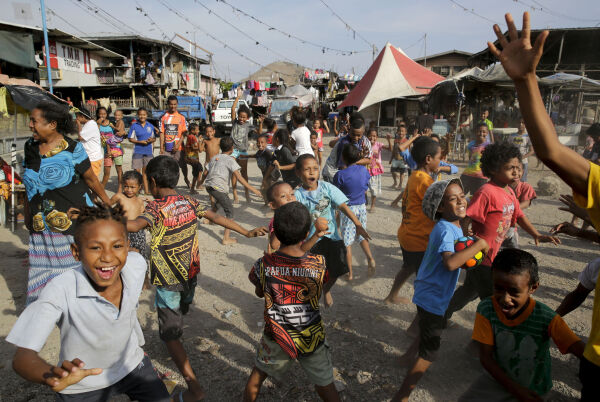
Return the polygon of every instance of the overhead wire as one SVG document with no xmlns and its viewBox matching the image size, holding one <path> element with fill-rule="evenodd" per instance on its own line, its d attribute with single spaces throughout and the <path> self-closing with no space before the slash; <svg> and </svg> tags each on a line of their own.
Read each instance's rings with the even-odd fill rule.
<svg viewBox="0 0 600 402">
<path fill-rule="evenodd" d="M 344 24 L 346 29 L 353 32 L 353 33 L 355 37 L 357 36 L 368 45 L 373 48 L 376 48 L 374 44 L 371 43 L 360 34 L 357 30 L 353 28 L 340 16 L 323 0 L 319 0 L 332 14 Z"/>
<path fill-rule="evenodd" d="M 180 12 L 174 9 L 164 0 L 156 0 L 171 12 L 181 19 L 187 22 L 192 26 L 201 31 L 210 38 L 224 46 L 224 48 L 228 49 L 235 53 L 242 58 L 260 67 L 264 68 L 269 71 L 282 75 L 286 75 L 285 73 L 272 69 L 252 59 L 213 35 L 209 32 L 192 21 Z"/>
<path fill-rule="evenodd" d="M 83 4 L 78 0 L 70 0 L 73 4 L 81 9 L 89 15 L 106 25 L 109 25 L 114 28 L 123 33 L 126 33 L 120 26 L 116 25 L 112 22 L 100 17 L 92 8 L 88 6 Z"/>
<path fill-rule="evenodd" d="M 318 48 L 324 53 L 327 51 L 337 53 L 343 55 L 351 55 L 361 53 L 368 53 L 372 50 L 347 50 L 334 48 L 314 42 L 282 30 L 272 25 L 261 20 L 257 17 L 246 12 L 224 0 L 215 0 L 230 7 L 233 11 L 243 15 L 266 27 L 271 31 L 279 33 L 285 37 L 296 40 L 304 44 Z"/>
<path fill-rule="evenodd" d="M 212 14 L 244 36 L 254 42 L 256 45 L 261 47 L 268 51 L 273 53 L 287 61 L 288 61 L 294 64 L 300 65 L 301 64 L 276 51 L 267 46 L 251 36 L 231 23 L 226 19 L 222 17 L 213 10 L 202 3 L 198 0 L 194 0 L 195 4 L 196 3 L 208 11 L 209 14 Z"/>
<path fill-rule="evenodd" d="M 534 0 L 530 0 L 534 3 L 540 7 L 536 7 L 521 0 L 511 0 L 514 2 L 519 3 L 525 6 L 530 8 L 534 11 L 539 11 L 555 17 L 559 17 L 574 20 L 581 21 L 596 22 L 600 21 L 599 17 L 595 19 L 590 19 L 570 16 L 553 10 L 547 7 L 538 1 Z"/>
<path fill-rule="evenodd" d="M 104 19 L 105 18 L 114 22 L 113 26 L 124 26 L 129 28 L 129 32 L 142 36 L 144 35 L 139 31 L 131 27 L 131 24 L 126 23 L 122 21 L 110 13 L 109 13 L 102 8 L 97 5 L 91 0 L 77 0 L 80 2 L 92 8 L 93 11 L 98 14 L 104 15 Z M 128 32 L 123 29 L 123 31 Z"/>
<path fill-rule="evenodd" d="M 136 6 L 137 4 L 136 11 L 137 11 L 148 19 L 151 23 L 154 26 L 160 31 L 164 40 L 169 41 L 170 38 L 166 33 L 152 18 L 149 13 L 148 13 L 143 9 L 141 4 L 136 0 Z"/>
<path fill-rule="evenodd" d="M 469 13 L 494 24 L 498 24 L 498 22 L 484 16 L 476 12 L 472 8 L 470 9 L 461 4 L 454 0 L 448 0 L 452 3 L 459 7 L 464 11 Z"/>
<path fill-rule="evenodd" d="M 68 26 L 69 26 L 80 33 L 85 34 L 85 32 L 80 29 L 76 27 L 71 23 L 58 14 L 52 9 L 50 7 L 46 7 L 46 9 L 48 12 L 48 13 L 62 21 Z"/>
</svg>

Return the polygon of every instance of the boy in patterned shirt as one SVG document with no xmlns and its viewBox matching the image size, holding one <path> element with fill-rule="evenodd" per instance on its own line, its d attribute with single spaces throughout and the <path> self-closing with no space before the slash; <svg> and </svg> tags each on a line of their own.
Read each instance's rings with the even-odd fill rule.
<svg viewBox="0 0 600 402">
<path fill-rule="evenodd" d="M 146 205 L 144 213 L 135 220 L 129 220 L 127 224 L 127 232 L 137 232 L 148 227 L 153 238 L 151 242 L 150 277 L 151 284 L 156 285 L 156 304 L 158 316 L 160 337 L 165 343 L 170 355 L 187 383 L 189 389 L 180 398 L 199 400 L 204 397 L 204 393 L 194 373 L 180 339 L 183 333 L 183 318 L 192 303 L 200 265 L 197 231 L 197 220 L 203 217 L 214 223 L 237 232 L 248 237 L 254 237 L 266 234 L 267 228 L 258 228 L 248 231 L 233 221 L 204 208 L 196 199 L 178 194 L 175 189 L 179 179 L 179 167 L 177 161 L 170 156 L 162 155 L 151 159 L 146 169 L 150 190 L 155 199 Z"/>
<path fill-rule="evenodd" d="M 339 396 L 333 382 L 333 367 L 320 313 L 319 302 L 322 291 L 323 282 L 327 280 L 324 257 L 305 252 L 302 248 L 302 243 L 306 238 L 311 227 L 311 219 L 309 211 L 300 202 L 294 201 L 275 209 L 274 224 L 274 231 L 281 244 L 281 248 L 275 253 L 267 254 L 255 263 L 249 275 L 257 296 L 265 299 L 265 329 L 257 350 L 254 366 L 246 385 L 243 401 L 256 401 L 261 385 L 268 376 L 281 380 L 288 369 L 298 360 L 320 397 L 326 401 L 340 401 Z"/>
<path fill-rule="evenodd" d="M 517 249 L 509 248 L 499 252 L 492 264 L 492 272 L 494 287 L 493 296 L 482 300 L 477 309 L 472 338 L 480 344 L 480 360 L 487 373 L 480 377 L 459 400 L 464 401 L 506 401 L 515 398 L 519 400 L 541 400 L 552 389 L 550 346 L 551 337 L 562 354 L 570 353 L 582 358 L 585 345 L 572 331 L 559 315 L 549 307 L 531 297 L 539 285 L 538 265 L 536 260 L 530 253 Z"/>
</svg>

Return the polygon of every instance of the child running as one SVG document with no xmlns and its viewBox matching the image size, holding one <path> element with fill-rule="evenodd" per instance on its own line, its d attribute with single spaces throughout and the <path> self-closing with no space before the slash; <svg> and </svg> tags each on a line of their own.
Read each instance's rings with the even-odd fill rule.
<svg viewBox="0 0 600 402">
<path fill-rule="evenodd" d="M 192 122 L 189 126 L 188 136 L 186 136 L 185 149 L 186 152 L 184 161 L 192 167 L 192 181 L 190 185 L 190 194 L 197 194 L 196 188 L 196 184 L 201 181 L 201 174 L 203 170 L 199 154 L 204 151 L 204 144 L 202 138 L 200 137 L 200 130 L 198 124 Z"/>
<path fill-rule="evenodd" d="M 72 250 L 73 256 L 82 264 L 79 268 L 70 270 L 55 278 L 43 289 L 38 299 L 24 310 L 5 340 L 18 346 L 13 359 L 13 367 L 16 373 L 31 382 L 47 385 L 55 392 L 57 401 L 106 401 L 119 394 L 126 394 L 131 400 L 171 402 L 166 388 L 143 349 L 144 339 L 137 316 L 137 308 L 146 272 L 146 262 L 140 254 L 129 250 L 127 238 L 126 220 L 121 206 L 113 207 L 100 206 L 96 207 L 83 207 L 79 212 Z M 60 331 L 60 354 L 58 367 L 48 363 L 38 355 L 56 325 Z"/>
<path fill-rule="evenodd" d="M 552 359 L 550 355 L 550 337 L 563 355 L 569 353 L 582 359 L 585 345 L 573 332 L 558 314 L 545 304 L 535 300 L 532 296 L 539 287 L 539 278 L 537 261 L 529 252 L 516 249 L 505 249 L 496 256 L 492 265 L 493 295 L 481 301 L 478 306 L 473 330 L 472 339 L 479 343 L 480 362 L 486 372 L 480 376 L 460 398 L 461 402 L 474 401 L 543 401 L 552 387 Z"/>
<path fill-rule="evenodd" d="M 412 274 L 417 272 L 427 248 L 428 240 L 435 223 L 423 213 L 422 206 L 423 198 L 427 189 L 434 181 L 432 176 L 436 174 L 439 168 L 441 153 L 440 144 L 428 137 L 420 137 L 414 141 L 411 154 L 418 167 L 409 177 L 406 187 L 402 195 L 402 222 L 397 232 L 402 254 L 403 266 L 395 277 L 393 285 L 388 296 L 384 299 L 385 303 L 399 303 L 408 304 L 411 300 L 397 296 L 406 281 Z"/>
<path fill-rule="evenodd" d="M 108 110 L 104 107 L 99 107 L 96 112 L 97 116 L 97 121 L 104 147 L 104 172 L 102 182 L 103 187 L 106 188 L 106 186 L 110 177 L 111 166 L 114 165 L 117 172 L 118 184 L 117 192 L 122 192 L 122 180 L 123 150 L 121 146 L 125 133 L 122 135 L 116 131 L 116 129 L 108 119 Z"/>
<path fill-rule="evenodd" d="M 142 174 L 144 194 L 149 194 L 148 183 L 146 173 L 146 168 L 149 162 L 153 157 L 153 145 L 156 139 L 157 128 L 147 121 L 148 111 L 144 108 L 139 108 L 137 112 L 137 121 L 131 124 L 128 135 L 129 141 L 134 144 L 134 149 L 132 157 L 132 169 Z"/>
<path fill-rule="evenodd" d="M 111 199 L 111 205 L 119 203 L 122 207 L 125 215 L 128 220 L 134 220 L 143 214 L 145 207 L 145 203 L 143 199 L 138 197 L 142 184 L 143 179 L 141 174 L 134 170 L 123 173 L 123 192 L 115 194 Z M 144 230 L 137 232 L 132 232 L 128 233 L 129 245 L 130 249 L 139 253 L 145 256 L 146 242 L 146 238 Z"/>
<path fill-rule="evenodd" d="M 417 274 L 413 302 L 417 307 L 417 317 L 419 329 L 419 337 L 415 339 L 401 360 L 410 368 L 401 387 L 394 397 L 393 401 L 408 401 L 410 394 L 422 376 L 436 358 L 440 345 L 442 332 L 445 326 L 444 314 L 458 281 L 459 268 L 481 251 L 485 253 L 489 247 L 484 239 L 478 239 L 472 244 L 461 251 L 455 252 L 455 242 L 464 235 L 459 222 L 466 216 L 467 203 L 460 180 L 454 179 L 433 183 L 425 193 L 422 204 L 422 210 L 427 217 L 436 223 L 429 237 L 428 246 Z"/>
<path fill-rule="evenodd" d="M 306 154 L 297 158 L 295 172 L 303 184 L 295 192 L 296 199 L 309 209 L 313 223 L 310 234 L 311 236 L 316 230 L 314 224 L 320 216 L 326 219 L 328 226 L 327 232 L 310 251 L 315 254 L 319 254 L 325 257 L 329 279 L 324 286 L 325 306 L 330 307 L 333 303 L 331 289 L 339 277 L 349 272 L 344 243 L 337 230 L 335 216 L 335 211 L 338 210 L 348 217 L 356 227 L 356 234 L 367 240 L 371 239 L 366 230 L 347 204 L 348 198 L 336 187 L 329 183 L 319 180 L 319 166 L 314 156 Z"/>
<path fill-rule="evenodd" d="M 274 154 L 275 160 L 274 160 L 270 169 L 267 174 L 273 180 L 277 180 L 279 176 L 293 188 L 295 188 L 300 184 L 300 180 L 296 174 L 295 170 L 297 154 L 291 144 L 289 132 L 285 129 L 278 129 L 273 138 L 273 145 L 275 149 Z"/>
<path fill-rule="evenodd" d="M 378 137 L 377 129 L 372 128 L 367 132 L 367 136 L 371 144 L 372 155 L 370 165 L 368 166 L 368 170 L 371 175 L 368 187 L 371 197 L 370 207 L 368 211 L 372 213 L 375 211 L 375 203 L 376 199 L 381 193 L 381 182 L 384 171 L 382 161 L 382 149 L 389 149 L 391 148 L 377 141 Z"/>
<path fill-rule="evenodd" d="M 465 192 L 472 195 L 489 180 L 483 173 L 481 167 L 481 157 L 483 150 L 491 143 L 488 142 L 489 130 L 487 124 L 484 122 L 480 122 L 476 127 L 476 132 L 475 139 L 468 144 L 467 147 L 469 154 L 469 158 L 467 166 L 464 170 L 460 178 L 464 186 Z"/>
<path fill-rule="evenodd" d="M 365 194 L 369 186 L 371 176 L 365 166 L 356 164 L 361 158 L 361 154 L 359 150 L 351 144 L 346 144 L 342 151 L 342 157 L 346 167 L 336 173 L 333 179 L 333 184 L 341 190 L 348 199 L 347 205 L 361 223 L 362 227 L 366 229 L 367 225 L 367 218 L 366 199 Z M 348 276 L 348 280 L 353 280 L 352 259 L 352 246 L 357 239 L 368 261 L 368 276 L 372 277 L 375 272 L 376 264 L 371 252 L 368 240 L 357 234 L 356 227 L 351 219 L 347 215 L 342 215 L 340 221 L 339 227 L 346 249 L 346 258 L 349 271 Z"/>
<path fill-rule="evenodd" d="M 312 127 L 313 131 L 317 133 L 316 146 L 316 151 L 313 146 L 313 152 L 318 158 L 319 166 L 323 166 L 323 139 L 324 131 L 321 127 L 321 119 L 314 119 Z M 311 141 L 312 143 L 312 138 Z"/>
<path fill-rule="evenodd" d="M 277 252 L 263 256 L 253 266 L 248 278 L 255 287 L 255 295 L 265 299 L 264 317 L 266 322 L 263 335 L 258 345 L 253 369 L 247 382 L 244 394 L 244 402 L 256 400 L 263 382 L 269 376 L 284 382 L 286 372 L 295 365 L 293 360 L 297 360 L 305 372 L 310 382 L 314 384 L 318 395 L 325 401 L 340 401 L 339 396 L 333 382 L 333 367 L 328 346 L 326 342 L 324 327 L 320 312 L 319 301 L 328 273 L 323 256 L 308 253 L 303 249 L 302 244 L 311 229 L 312 220 L 308 210 L 298 202 L 290 202 L 275 210 L 274 223 L 274 231 L 282 246 Z M 307 289 L 300 298 L 299 289 Z M 298 319 L 300 313 L 303 319 Z"/>
<path fill-rule="evenodd" d="M 251 155 L 240 156 L 240 158 L 252 158 L 256 159 L 257 165 L 261 172 L 262 176 L 261 189 L 261 193 L 266 205 L 267 203 L 266 191 L 272 184 L 272 180 L 271 175 L 266 174 L 274 159 L 274 152 L 268 148 L 268 136 L 265 134 L 261 134 L 257 140 L 257 151 L 255 154 Z"/>
<path fill-rule="evenodd" d="M 213 157 L 206 167 L 202 179 L 205 185 L 207 191 L 211 198 L 212 211 L 216 213 L 220 205 L 223 209 L 226 217 L 230 220 L 233 216 L 233 205 L 229 197 L 229 181 L 235 177 L 246 189 L 261 197 L 261 192 L 249 184 L 242 176 L 240 172 L 241 168 L 232 156 L 234 144 L 231 137 L 223 137 L 220 142 L 221 153 Z M 237 243 L 237 239 L 231 238 L 229 228 L 225 228 L 222 243 L 225 245 Z"/>
<path fill-rule="evenodd" d="M 542 235 L 533 226 L 521 210 L 519 202 L 509 185 L 519 176 L 521 154 L 518 148 L 508 143 L 494 143 L 487 146 L 481 156 L 481 167 L 482 173 L 491 180 L 477 190 L 470 201 L 467 211 L 468 220 L 463 223 L 466 228 L 471 221 L 473 234 L 484 239 L 488 242 L 490 249 L 478 269 L 467 271 L 465 280 L 462 286 L 457 289 L 447 309 L 446 316 L 449 320 L 453 313 L 460 310 L 468 303 L 478 297 L 482 300 L 490 296 L 493 290 L 491 270 L 491 265 L 503 242 L 510 227 L 517 224 L 533 237 L 537 246 L 541 242 L 549 242 L 560 245 L 560 240 L 554 236 Z"/>
<path fill-rule="evenodd" d="M 197 230 L 197 220 L 203 217 L 216 224 L 237 232 L 247 237 L 253 237 L 266 234 L 266 228 L 258 228 L 248 231 L 233 221 L 204 208 L 196 199 L 178 194 L 175 189 L 179 180 L 179 164 L 172 156 L 162 155 L 151 160 L 147 167 L 150 191 L 155 199 L 146 205 L 144 213 L 132 221 L 127 221 L 127 231 L 137 232 L 149 227 L 152 235 L 150 269 L 150 283 L 156 286 L 156 303 L 160 338 L 165 343 L 170 355 L 187 384 L 188 390 L 178 396 L 180 400 L 200 400 L 205 396 L 191 365 L 180 338 L 183 334 L 183 317 L 192 305 L 200 266 Z"/>
</svg>

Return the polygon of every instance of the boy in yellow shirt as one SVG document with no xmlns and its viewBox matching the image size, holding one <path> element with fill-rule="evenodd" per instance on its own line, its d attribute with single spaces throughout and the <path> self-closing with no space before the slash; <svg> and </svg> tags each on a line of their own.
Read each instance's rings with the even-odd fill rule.
<svg viewBox="0 0 600 402">
<path fill-rule="evenodd" d="M 600 232 L 600 166 L 590 162 L 573 150 L 560 143 L 552 122 L 545 109 L 536 78 L 535 71 L 543 52 L 544 43 L 550 32 L 544 31 L 538 34 L 532 47 L 530 39 L 530 22 L 529 13 L 525 12 L 523 16 L 523 25 L 520 37 L 511 14 L 505 14 L 508 27 L 508 38 L 503 35 L 498 24 L 493 27 L 502 48 L 502 52 L 493 44 L 488 42 L 489 49 L 500 61 L 508 75 L 513 79 L 518 96 L 521 112 L 535 152 L 538 158 L 558 175 L 572 188 L 575 202 L 586 209 L 596 230 Z M 600 376 L 600 287 L 597 282 L 595 294 L 591 330 L 580 365 L 579 377 L 582 383 L 581 401 L 600 401 L 600 384 L 597 380 Z"/>
</svg>

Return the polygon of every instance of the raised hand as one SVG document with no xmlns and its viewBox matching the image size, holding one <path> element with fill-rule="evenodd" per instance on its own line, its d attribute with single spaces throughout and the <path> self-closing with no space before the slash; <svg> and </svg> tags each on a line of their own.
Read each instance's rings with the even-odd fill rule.
<svg viewBox="0 0 600 402">
<path fill-rule="evenodd" d="M 530 40 L 530 17 L 528 12 L 523 13 L 523 22 L 522 31 L 520 37 L 511 14 L 507 13 L 505 17 L 508 28 L 508 40 L 502 33 L 499 26 L 495 24 L 493 29 L 497 37 L 502 48 L 501 52 L 493 43 L 488 42 L 488 46 L 491 52 L 498 58 L 508 75 L 514 80 L 523 80 L 530 74 L 534 74 L 538 63 L 542 55 L 543 47 L 545 41 L 549 33 L 547 30 L 540 33 L 537 37 L 533 47 Z"/>
<path fill-rule="evenodd" d="M 103 370 L 99 368 L 84 369 L 85 364 L 79 359 L 77 358 L 71 361 L 65 360 L 60 367 L 53 367 L 50 373 L 48 373 L 45 379 L 46 384 L 51 387 L 54 392 L 59 392 L 71 385 L 78 383 L 84 378 L 90 375 L 97 375 L 101 374 Z"/>
</svg>

